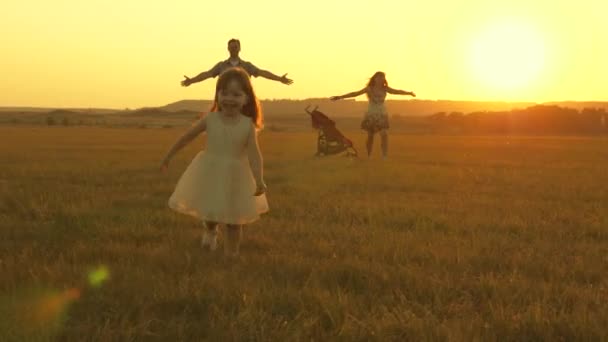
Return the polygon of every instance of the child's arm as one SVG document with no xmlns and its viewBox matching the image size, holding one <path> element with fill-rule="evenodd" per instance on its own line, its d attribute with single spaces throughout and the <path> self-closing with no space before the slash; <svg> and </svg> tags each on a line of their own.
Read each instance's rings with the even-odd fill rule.
<svg viewBox="0 0 608 342">
<path fill-rule="evenodd" d="M 367 91 L 367 87 L 366 87 L 362 89 L 361 90 L 352 92 L 342 95 L 338 96 L 334 96 L 330 97 L 330 100 L 334 101 L 351 97 L 356 97 L 360 95 L 365 94 Z"/>
<path fill-rule="evenodd" d="M 410 96 L 416 97 L 415 93 L 414 92 L 401 90 L 390 88 L 392 87 L 387 87 L 387 92 L 391 94 L 402 95 L 412 95 Z"/>
<path fill-rule="evenodd" d="M 161 163 L 161 170 L 166 170 L 170 161 L 176 153 L 184 147 L 189 143 L 197 136 L 202 132 L 206 130 L 206 115 L 197 122 L 185 133 L 179 138 L 169 150 L 166 154 Z"/>
<path fill-rule="evenodd" d="M 266 189 L 266 186 L 263 180 L 263 160 L 259 146 L 257 136 L 256 129 L 252 122 L 250 129 L 247 145 L 247 150 L 249 162 L 256 184 L 256 190 L 254 195 L 258 196 L 264 193 Z"/>
</svg>

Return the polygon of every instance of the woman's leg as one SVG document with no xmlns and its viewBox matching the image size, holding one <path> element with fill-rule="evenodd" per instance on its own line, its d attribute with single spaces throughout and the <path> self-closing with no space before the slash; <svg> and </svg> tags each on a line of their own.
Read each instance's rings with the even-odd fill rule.
<svg viewBox="0 0 608 342">
<path fill-rule="evenodd" d="M 372 150 L 373 146 L 373 142 L 375 133 L 371 130 L 369 130 L 367 131 L 368 135 L 366 143 L 367 153 L 368 157 L 370 157 Z"/>
<path fill-rule="evenodd" d="M 387 157 L 388 147 L 388 134 L 386 129 L 384 129 L 380 131 L 381 141 L 381 145 L 383 156 L 385 159 Z"/>
<path fill-rule="evenodd" d="M 226 240 L 224 245 L 225 249 L 225 255 L 232 257 L 238 256 L 240 251 L 240 244 L 242 236 L 242 225 L 227 224 L 226 227 L 227 231 L 227 235 Z"/>
<path fill-rule="evenodd" d="M 208 248 L 212 251 L 217 250 L 217 227 L 218 223 L 213 221 L 204 221 L 204 229 L 202 239 L 202 248 Z"/>
</svg>

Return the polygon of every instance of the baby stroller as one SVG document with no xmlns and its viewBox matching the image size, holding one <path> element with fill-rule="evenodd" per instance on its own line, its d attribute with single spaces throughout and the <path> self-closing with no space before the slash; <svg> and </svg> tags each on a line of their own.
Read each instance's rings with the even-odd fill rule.
<svg viewBox="0 0 608 342">
<path fill-rule="evenodd" d="M 312 127 L 318 130 L 317 149 L 316 157 L 322 156 L 331 155 L 346 151 L 345 156 L 352 157 L 357 157 L 358 154 L 351 140 L 345 137 L 335 126 L 335 122 L 318 110 L 318 105 L 311 112 L 308 105 L 305 110 L 311 117 Z"/>
</svg>

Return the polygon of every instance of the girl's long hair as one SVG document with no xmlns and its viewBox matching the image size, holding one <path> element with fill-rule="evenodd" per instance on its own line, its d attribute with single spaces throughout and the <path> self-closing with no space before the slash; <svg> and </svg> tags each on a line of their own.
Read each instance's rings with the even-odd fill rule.
<svg viewBox="0 0 608 342">
<path fill-rule="evenodd" d="M 219 91 L 225 90 L 230 81 L 234 80 L 238 82 L 247 96 L 249 100 L 244 106 L 241 113 L 251 118 L 256 128 L 261 129 L 263 126 L 263 115 L 261 107 L 253 89 L 249 76 L 245 70 L 239 67 L 232 67 L 223 72 L 220 76 L 216 84 L 216 88 L 214 100 L 211 112 L 214 112 L 220 110 L 218 100 Z"/>
<path fill-rule="evenodd" d="M 371 88 L 374 82 L 377 77 L 382 77 L 382 86 L 384 89 L 385 91 L 388 87 L 388 82 L 387 82 L 385 73 L 380 71 L 377 71 L 369 80 L 367 84 L 367 90 L 368 88 L 367 95 L 369 99 Z"/>
</svg>

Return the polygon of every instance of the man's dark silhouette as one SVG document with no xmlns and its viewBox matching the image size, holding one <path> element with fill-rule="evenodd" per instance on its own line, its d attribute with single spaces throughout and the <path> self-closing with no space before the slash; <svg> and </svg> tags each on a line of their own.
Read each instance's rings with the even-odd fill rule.
<svg viewBox="0 0 608 342">
<path fill-rule="evenodd" d="M 216 77 L 225 70 L 231 67 L 241 67 L 251 76 L 257 77 L 259 76 L 288 85 L 292 84 L 293 80 L 289 79 L 286 74 L 280 77 L 266 70 L 260 69 L 251 63 L 243 60 L 239 57 L 240 47 L 240 41 L 236 39 L 232 39 L 228 41 L 228 50 L 230 54 L 229 58 L 223 61 L 218 62 L 214 67 L 207 71 L 202 72 L 196 76 L 192 78 L 185 76 L 185 80 L 181 82 L 182 86 L 188 86 L 191 84 L 199 82 L 209 78 Z"/>
</svg>

